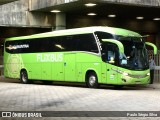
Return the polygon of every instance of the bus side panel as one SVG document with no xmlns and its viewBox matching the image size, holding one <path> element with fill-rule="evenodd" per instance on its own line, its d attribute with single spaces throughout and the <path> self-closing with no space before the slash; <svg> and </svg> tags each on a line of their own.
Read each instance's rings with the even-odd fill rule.
<svg viewBox="0 0 160 120">
<path fill-rule="evenodd" d="M 118 74 L 116 70 L 117 70 L 117 66 L 115 65 L 111 65 L 113 64 L 106 63 L 107 67 L 106 68 L 107 72 L 106 73 L 106 83 L 109 84 L 117 84 L 117 82 Z"/>
<path fill-rule="evenodd" d="M 76 63 L 75 65 L 76 57 L 76 53 L 65 53 L 64 68 L 65 77 L 65 81 L 71 81 L 76 82 L 77 81 L 76 76 Z"/>
<path fill-rule="evenodd" d="M 101 61 L 102 63 L 101 57 L 100 57 L 97 55 L 92 54 L 92 53 L 85 52 L 83 53 L 77 53 L 76 59 L 78 64 L 77 65 L 77 66 L 76 70 L 77 68 L 78 80 L 80 82 L 85 82 L 86 71 L 87 72 L 89 70 L 95 71 L 98 77 L 98 82 L 101 83 Z"/>
<path fill-rule="evenodd" d="M 7 54 L 4 50 L 4 61 L 3 59 L 4 63 L 4 77 L 9 77 L 9 72 L 8 67 L 7 69 L 9 62 L 8 64 L 8 60 L 7 62 L 9 54 Z"/>
<path fill-rule="evenodd" d="M 63 81 L 64 81 L 64 62 L 55 62 L 57 63 L 54 62 L 51 64 L 52 68 L 52 80 Z"/>
<path fill-rule="evenodd" d="M 84 80 L 82 72 L 82 63 L 80 63 L 76 62 L 76 78 L 78 82 L 82 82 Z"/>
<path fill-rule="evenodd" d="M 117 72 L 112 69 L 117 69 L 117 66 L 107 63 L 103 62 L 101 65 L 103 66 L 101 67 L 102 69 L 101 83 L 106 84 L 117 84 L 118 80 L 118 76 L 119 77 Z"/>
<path fill-rule="evenodd" d="M 24 66 L 23 68 L 27 70 L 29 79 L 40 80 L 57 80 L 64 81 L 64 72 L 63 67 L 64 69 L 64 63 L 62 60 L 60 63 L 57 56 L 60 54 L 54 53 L 30 53 L 28 54 L 24 54 L 23 56 Z"/>
<path fill-rule="evenodd" d="M 30 64 L 25 64 L 27 65 L 26 68 L 29 68 L 29 70 L 28 69 L 29 73 L 31 73 L 31 75 L 28 76 L 31 76 L 31 79 L 34 79 L 34 80 L 39 80 L 39 79 L 42 79 L 42 77 L 41 77 L 41 63 L 32 63 L 32 64 L 31 63 Z M 28 67 L 27 67 L 28 66 Z M 30 78 L 29 78 L 30 79 Z"/>
<path fill-rule="evenodd" d="M 27 54 L 20 54 L 22 55 L 23 65 L 22 69 L 25 69 L 26 70 L 28 74 L 28 78 L 30 79 L 39 80 L 37 79 L 42 79 L 41 72 L 41 63 L 39 62 L 37 62 L 37 55 L 34 53 L 29 53 Z"/>
<path fill-rule="evenodd" d="M 5 61 L 4 64 L 4 75 L 5 77 L 14 78 L 19 78 L 20 76 L 20 71 L 22 67 L 23 69 L 24 64 L 23 66 L 23 61 L 21 55 L 17 54 L 9 54 L 5 52 L 4 61 Z"/>
<path fill-rule="evenodd" d="M 48 63 L 42 63 L 42 75 L 41 73 L 42 77 L 42 80 L 51 80 L 52 78 L 52 63 L 50 62 L 46 62 Z"/>
<path fill-rule="evenodd" d="M 101 70 L 101 82 L 105 84 L 107 81 L 107 64 L 104 62 L 102 62 L 101 67 L 102 65 Z"/>
</svg>

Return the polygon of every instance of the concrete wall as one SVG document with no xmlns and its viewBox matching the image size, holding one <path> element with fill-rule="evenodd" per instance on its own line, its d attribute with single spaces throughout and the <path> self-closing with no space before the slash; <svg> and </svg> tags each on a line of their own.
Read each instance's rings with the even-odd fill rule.
<svg viewBox="0 0 160 120">
<path fill-rule="evenodd" d="M 55 14 L 48 12 L 38 12 L 34 10 L 50 7 L 57 5 L 71 2 L 80 1 L 84 2 L 84 0 L 19 0 L 14 2 L 13 2 L 3 5 L 0 6 L 0 26 L 7 26 L 32 27 L 51 27 L 56 26 L 55 23 Z M 88 0 L 90 1 L 94 1 L 101 2 L 99 1 L 106 2 L 113 2 L 130 4 L 147 5 L 156 6 L 160 6 L 160 0 Z"/>
<path fill-rule="evenodd" d="M 85 1 L 93 2 L 91 1 L 96 2 L 102 2 L 100 1 L 105 2 L 110 2 L 128 4 L 139 5 L 156 6 L 160 6 L 160 0 L 30 0 L 31 6 L 30 5 L 30 10 L 36 10 L 44 8 L 53 6 L 57 5 L 71 2 L 78 1 L 87 2 Z"/>
<path fill-rule="evenodd" d="M 28 26 L 32 26 L 35 27 L 33 26 L 38 27 L 50 27 L 55 26 L 55 14 L 51 13 L 47 12 L 49 13 L 39 12 L 27 12 L 27 13 L 26 17 L 27 15 L 26 24 Z"/>
<path fill-rule="evenodd" d="M 0 6 L 0 25 L 3 26 L 11 26 L 30 27 L 49 27 L 54 26 L 54 14 L 50 13 L 36 12 L 29 12 L 30 0 L 21 0 L 14 2 L 10 3 Z"/>
<path fill-rule="evenodd" d="M 71 2 L 78 1 L 80 0 L 30 0 L 30 6 L 31 4 L 30 9 L 31 10 L 37 10 L 43 8 L 49 7 L 57 5 Z"/>
<path fill-rule="evenodd" d="M 9 24 L 13 25 L 17 25 L 17 24 L 21 25 L 25 25 L 26 23 L 26 12 L 28 9 L 28 3 L 26 2 L 23 1 L 25 0 L 21 0 L 19 1 L 18 1 L 10 3 L 0 6 L 0 25 L 9 25 Z"/>
<path fill-rule="evenodd" d="M 104 1 L 108 1 L 121 3 L 134 4 L 139 5 L 143 5 L 156 6 L 160 6 L 160 0 L 102 0 Z"/>
<path fill-rule="evenodd" d="M 16 1 L 18 0 L 0 0 L 0 5 L 5 4 L 11 2 Z"/>
</svg>

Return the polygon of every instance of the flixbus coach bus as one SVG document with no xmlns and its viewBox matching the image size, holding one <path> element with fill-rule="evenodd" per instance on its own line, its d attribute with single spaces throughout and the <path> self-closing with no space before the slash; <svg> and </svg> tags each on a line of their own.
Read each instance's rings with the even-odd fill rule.
<svg viewBox="0 0 160 120">
<path fill-rule="evenodd" d="M 91 27 L 72 29 L 55 31 L 46 33 L 32 35 L 28 36 L 16 37 L 6 39 L 4 47 L 4 73 L 5 77 L 14 78 L 20 78 L 21 82 L 27 84 L 33 80 L 54 81 L 82 82 L 86 83 L 88 87 L 95 88 L 100 84 L 121 85 L 148 84 L 150 80 L 150 76 L 148 59 L 146 45 L 152 46 L 154 50 L 154 54 L 156 54 L 157 50 L 156 46 L 153 43 L 145 42 L 143 37 L 139 34 L 135 32 L 119 28 L 105 27 L 97 26 L 99 27 Z"/>
</svg>

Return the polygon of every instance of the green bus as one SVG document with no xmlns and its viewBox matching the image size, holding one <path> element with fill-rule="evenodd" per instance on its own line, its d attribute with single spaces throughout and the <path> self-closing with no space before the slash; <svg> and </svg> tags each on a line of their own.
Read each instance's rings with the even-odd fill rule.
<svg viewBox="0 0 160 120">
<path fill-rule="evenodd" d="M 145 38 L 139 34 L 135 32 L 119 28 L 98 26 L 96 27 L 90 27 L 71 29 L 55 31 L 51 32 L 32 35 L 26 36 L 9 38 L 5 40 L 4 47 L 4 76 L 10 78 L 20 78 L 20 81 L 25 84 L 29 83 L 34 80 L 42 80 L 45 82 L 50 81 L 79 82 L 86 83 L 87 86 L 91 88 L 97 88 L 99 84 L 107 84 L 117 86 L 127 85 L 144 84 L 148 84 L 150 80 L 149 64 L 148 59 L 148 55 L 146 45 L 153 47 L 155 55 L 157 53 L 157 49 L 155 45 L 149 42 L 145 42 Z"/>
</svg>

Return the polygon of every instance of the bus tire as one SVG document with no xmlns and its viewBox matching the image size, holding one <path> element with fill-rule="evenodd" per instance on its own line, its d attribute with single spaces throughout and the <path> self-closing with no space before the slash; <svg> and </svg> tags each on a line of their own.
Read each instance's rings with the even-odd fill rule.
<svg viewBox="0 0 160 120">
<path fill-rule="evenodd" d="M 27 71 L 26 70 L 22 70 L 20 73 L 20 79 L 21 83 L 26 84 L 28 84 L 29 83 Z"/>
<path fill-rule="evenodd" d="M 98 83 L 98 79 L 96 73 L 94 72 L 90 72 L 87 74 L 86 81 L 87 87 L 92 88 L 98 88 L 99 87 Z"/>
</svg>

